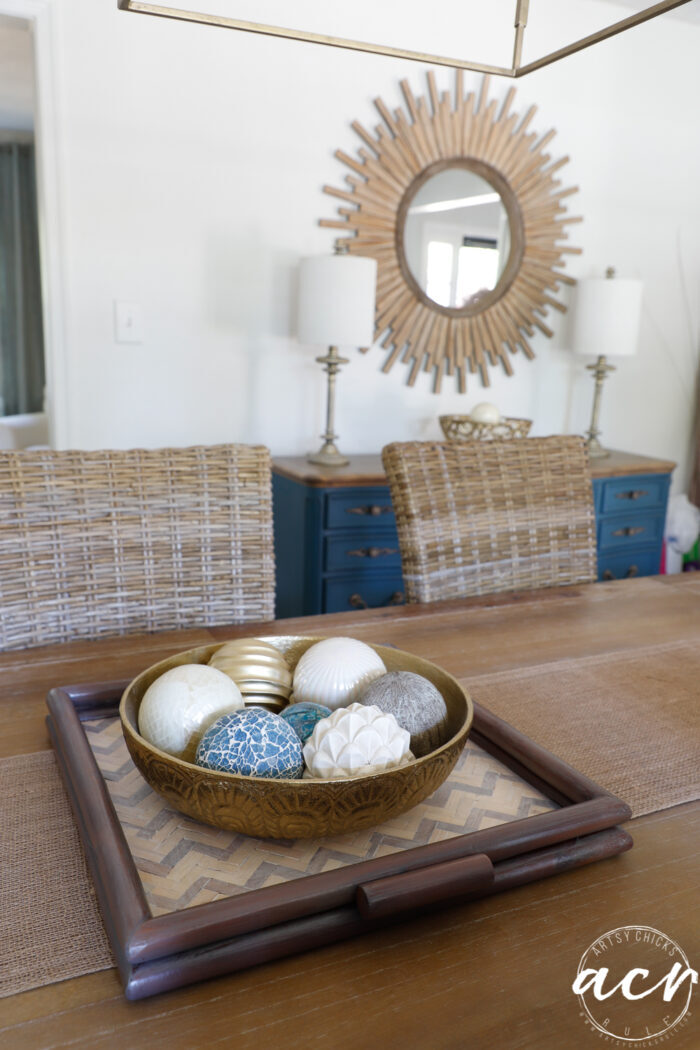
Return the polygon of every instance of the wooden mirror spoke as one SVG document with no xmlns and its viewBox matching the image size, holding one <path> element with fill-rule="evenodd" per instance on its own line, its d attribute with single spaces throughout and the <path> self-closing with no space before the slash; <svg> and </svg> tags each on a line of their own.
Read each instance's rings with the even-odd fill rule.
<svg viewBox="0 0 700 1050">
<path fill-rule="evenodd" d="M 338 218 L 320 220 L 323 226 L 344 231 L 336 240 L 337 247 L 378 260 L 376 338 L 386 355 L 381 371 L 387 372 L 399 361 L 409 367 L 408 383 L 413 386 L 422 370 L 433 374 L 435 392 L 440 392 L 445 377 L 454 378 L 459 392 L 466 392 L 468 375 L 478 375 L 485 386 L 490 385 L 489 369 L 500 364 L 507 376 L 513 374 L 512 357 L 520 352 L 529 360 L 535 356 L 528 340 L 539 332 L 550 338 L 553 330 L 544 320 L 551 309 L 564 312 L 566 307 L 555 295 L 562 284 L 576 283 L 562 270 L 567 256 L 582 251 L 570 244 L 569 226 L 582 220 L 567 213 L 565 201 L 579 188 L 563 186 L 558 174 L 570 158 L 555 158 L 548 150 L 556 131 L 539 134 L 529 129 L 538 109 L 532 105 L 521 118 L 512 108 L 516 89 L 510 88 L 501 104 L 488 98 L 489 78 L 484 77 L 479 91 L 465 94 L 463 73 L 457 70 L 455 94 L 439 90 L 433 70 L 427 73 L 427 95 L 415 96 L 407 80 L 400 81 L 405 106 L 392 110 L 378 97 L 374 102 L 381 121 L 371 132 L 356 120 L 351 126 L 363 143 L 353 158 L 340 149 L 334 155 L 353 172 L 345 177 L 347 188 L 324 186 L 324 192 L 338 200 Z M 498 194 L 506 214 L 511 249 L 493 288 L 481 290 L 458 306 L 444 306 L 429 297 L 412 272 L 404 242 L 405 223 L 414 197 L 430 179 L 451 168 L 461 168 L 481 178 Z"/>
</svg>

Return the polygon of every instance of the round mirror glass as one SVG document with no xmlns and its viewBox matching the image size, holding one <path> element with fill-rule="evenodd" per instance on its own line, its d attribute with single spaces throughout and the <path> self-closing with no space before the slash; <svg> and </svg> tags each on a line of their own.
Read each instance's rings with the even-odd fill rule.
<svg viewBox="0 0 700 1050">
<path fill-rule="evenodd" d="M 435 174 L 422 183 L 406 206 L 403 230 L 403 246 L 406 264 L 418 286 L 429 300 L 441 307 L 458 311 L 478 308 L 480 301 L 496 288 L 508 262 L 511 249 L 511 233 L 507 211 L 500 195 L 487 180 L 464 166 L 454 166 Z"/>
</svg>

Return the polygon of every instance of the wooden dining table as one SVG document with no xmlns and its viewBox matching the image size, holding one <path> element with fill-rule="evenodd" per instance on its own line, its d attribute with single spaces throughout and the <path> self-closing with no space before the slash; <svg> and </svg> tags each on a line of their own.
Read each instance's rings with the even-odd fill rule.
<svg viewBox="0 0 700 1050">
<path fill-rule="evenodd" d="M 571 986 L 581 952 L 603 932 L 631 924 L 647 924 L 679 942 L 696 970 L 700 963 L 700 803 L 690 802 L 643 816 L 628 823 L 635 847 L 620 856 L 470 903 L 455 903 L 367 935 L 138 1002 L 126 1002 L 116 970 L 109 969 L 0 999 L 0 1046 L 8 1050 L 140 1050 L 189 1050 L 199 1047 L 245 1050 L 354 1050 L 358 1048 L 540 1050 L 598 1047 L 606 1038 L 584 1027 Z M 439 664 L 463 682 L 488 673 L 551 664 L 580 657 L 634 652 L 681 639 L 700 644 L 700 573 L 480 598 L 425 606 L 416 605 L 275 622 L 264 626 L 267 634 L 340 634 L 398 647 Z M 55 685 L 125 679 L 178 650 L 251 633 L 250 625 L 111 638 L 7 653 L 0 656 L 1 758 L 50 748 L 45 724 L 46 694 Z M 699 991 L 685 1025 L 667 1043 L 681 1050 L 700 1048 Z"/>
</svg>

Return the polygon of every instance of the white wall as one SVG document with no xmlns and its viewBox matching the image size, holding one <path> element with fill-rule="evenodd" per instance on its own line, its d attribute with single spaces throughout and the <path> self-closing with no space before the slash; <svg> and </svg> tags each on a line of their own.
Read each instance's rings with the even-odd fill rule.
<svg viewBox="0 0 700 1050">
<path fill-rule="evenodd" d="M 334 216 L 334 202 L 320 191 L 323 183 L 341 185 L 346 170 L 332 155 L 338 146 L 352 153 L 360 143 L 348 125 L 356 118 L 372 128 L 378 120 L 371 101 L 378 94 L 392 107 L 401 104 L 398 80 L 406 75 L 417 93 L 425 87 L 425 66 L 117 12 L 116 0 L 56 0 L 55 41 L 60 221 L 63 273 L 65 359 L 54 363 L 55 384 L 65 391 L 54 407 L 57 442 L 67 447 L 132 446 L 244 441 L 265 443 L 276 453 L 301 453 L 316 445 L 323 426 L 324 384 L 314 348 L 298 346 L 291 336 L 295 266 L 300 255 L 330 251 L 334 232 L 317 227 L 318 218 Z M 691 392 L 697 365 L 700 276 L 700 140 L 696 102 L 700 95 L 700 28 L 665 16 L 517 82 L 516 109 L 537 103 L 536 129 L 558 128 L 553 150 L 572 156 L 564 178 L 582 189 L 570 208 L 586 222 L 571 229 L 585 253 L 568 267 L 573 276 L 600 275 L 608 264 L 645 282 L 644 320 L 639 355 L 622 361 L 604 393 L 603 438 L 611 446 L 678 460 L 677 487 L 685 485 L 691 428 Z M 390 440 L 438 436 L 438 414 L 465 411 L 478 400 L 495 400 L 505 413 L 534 418 L 536 434 L 586 429 L 593 382 L 567 348 L 567 327 L 555 314 L 556 339 L 536 338 L 537 361 L 516 360 L 514 378 L 496 375 L 488 393 L 474 383 L 467 394 L 432 394 L 427 376 L 410 390 L 400 365 L 384 376 L 382 350 L 355 356 L 340 378 L 337 422 L 344 451 L 375 451 Z M 114 299 L 139 301 L 144 311 L 145 343 L 118 347 L 113 340 Z M 536 45 L 560 44 L 561 0 L 540 0 L 533 26 Z M 565 35 L 574 36 L 592 9 L 609 20 L 629 14 L 626 9 L 576 0 L 567 4 Z M 425 4 L 404 0 L 402 11 L 424 12 Z M 491 92 L 502 98 L 510 84 L 495 80 Z M 442 69 L 438 82 L 452 86 L 452 74 Z M 446 22 L 445 40 L 456 46 Z"/>
</svg>

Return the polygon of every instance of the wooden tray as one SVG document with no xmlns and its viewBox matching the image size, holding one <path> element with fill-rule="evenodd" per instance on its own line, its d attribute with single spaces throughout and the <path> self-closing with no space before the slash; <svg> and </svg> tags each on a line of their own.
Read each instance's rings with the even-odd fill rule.
<svg viewBox="0 0 700 1050">
<path fill-rule="evenodd" d="M 614 825 L 632 816 L 627 805 L 477 704 L 470 739 L 559 806 L 555 810 L 288 881 L 164 914 L 153 915 L 122 827 L 86 735 L 83 721 L 116 716 L 120 697 L 127 681 L 58 687 L 49 692 L 47 724 L 83 842 L 105 924 L 128 999 L 138 999 L 347 938 L 448 901 L 467 900 L 485 896 L 623 852 L 633 845 L 629 834 Z"/>
</svg>

